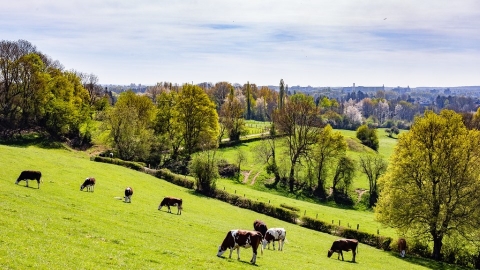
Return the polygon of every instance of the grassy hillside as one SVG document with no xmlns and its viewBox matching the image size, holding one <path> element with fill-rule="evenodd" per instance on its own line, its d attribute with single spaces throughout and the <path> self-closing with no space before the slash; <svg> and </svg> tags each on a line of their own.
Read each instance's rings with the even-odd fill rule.
<svg viewBox="0 0 480 270">
<path fill-rule="evenodd" d="M 325 255 L 335 237 L 306 229 L 205 197 L 145 174 L 113 165 L 92 162 L 84 153 L 64 150 L 29 147 L 12 147 L 0 145 L 0 162 L 3 172 L 0 178 L 0 213 L 2 217 L 0 221 L 0 264 L 2 269 L 222 269 L 243 269 L 250 268 L 251 249 L 241 249 L 241 261 L 237 261 L 235 254 L 229 259 L 215 257 L 217 249 L 229 229 L 251 229 L 253 221 L 258 218 L 263 220 L 271 227 L 286 227 L 288 240 L 282 252 L 267 250 L 257 258 L 257 265 L 265 269 L 457 269 L 450 266 L 413 258 L 400 259 L 396 254 L 382 251 L 360 244 L 356 263 L 350 263 L 351 253 L 345 253 L 346 262 L 338 261 L 335 256 L 329 259 Z M 166 195 L 181 197 L 184 201 L 184 210 L 181 216 L 156 210 L 160 201 Z M 25 182 L 15 185 L 15 181 L 21 171 L 27 169 L 42 170 L 43 182 L 40 189 L 36 189 L 36 183 L 30 183 L 30 188 L 25 187 Z M 80 192 L 79 187 L 86 176 L 93 176 L 98 180 L 94 193 Z M 125 186 L 133 186 L 134 192 L 131 205 L 115 198 L 122 197 Z"/>
</svg>

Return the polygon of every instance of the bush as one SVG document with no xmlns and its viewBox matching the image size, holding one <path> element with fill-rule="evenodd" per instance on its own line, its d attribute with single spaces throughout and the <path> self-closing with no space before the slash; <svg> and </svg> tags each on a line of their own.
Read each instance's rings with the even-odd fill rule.
<svg viewBox="0 0 480 270">
<path fill-rule="evenodd" d="M 110 158 L 98 156 L 95 156 L 93 159 L 94 161 L 99 162 L 108 163 L 122 166 L 133 169 L 138 171 L 142 171 L 144 168 L 146 164 L 138 162 L 126 161 L 120 159 L 114 158 Z"/>
<path fill-rule="evenodd" d="M 288 209 L 295 212 L 299 212 L 300 210 L 299 208 L 292 206 L 288 206 L 290 205 L 284 204 L 283 203 L 279 205 L 282 207 Z"/>
<path fill-rule="evenodd" d="M 360 242 L 368 245 L 373 246 L 379 249 L 390 250 L 390 245 L 393 240 L 392 238 L 388 237 L 381 236 L 359 231 L 354 229 L 347 228 L 327 223 L 319 220 L 304 216 L 301 220 L 302 222 L 301 226 L 318 231 L 326 233 L 333 234 L 345 238 L 356 239 Z"/>
<path fill-rule="evenodd" d="M 192 160 L 189 165 L 189 171 L 194 177 L 196 181 L 196 187 L 197 191 L 208 195 L 215 191 L 216 185 L 216 180 L 219 176 L 218 170 L 217 163 L 215 159 L 215 153 L 211 151 L 205 151 L 194 156 Z"/>
<path fill-rule="evenodd" d="M 226 160 L 223 159 L 218 162 L 218 171 L 220 176 L 226 178 L 236 176 L 239 171 L 239 167 L 238 166 L 233 164 L 229 164 Z"/>
<path fill-rule="evenodd" d="M 181 186 L 189 189 L 193 189 L 195 185 L 194 181 L 191 180 L 186 178 L 186 176 L 174 174 L 167 169 L 162 169 L 155 171 L 156 170 L 151 170 L 155 173 L 153 175 L 158 178 L 160 178 L 179 186 Z"/>
</svg>

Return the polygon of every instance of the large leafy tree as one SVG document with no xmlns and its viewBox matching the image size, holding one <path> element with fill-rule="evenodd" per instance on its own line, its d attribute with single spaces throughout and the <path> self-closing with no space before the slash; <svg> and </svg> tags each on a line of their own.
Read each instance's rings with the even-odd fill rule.
<svg viewBox="0 0 480 270">
<path fill-rule="evenodd" d="M 360 157 L 360 163 L 359 161 L 361 171 L 367 176 L 369 183 L 369 206 L 372 207 L 375 205 L 378 199 L 378 180 L 382 174 L 384 174 L 387 168 L 387 164 L 382 157 L 377 155 L 375 156 L 369 155 Z"/>
<path fill-rule="evenodd" d="M 289 184 L 290 192 L 294 192 L 295 174 L 295 168 L 301 160 L 301 159 L 306 157 L 311 153 L 313 145 L 317 143 L 319 134 L 321 131 L 321 120 L 318 115 L 318 110 L 312 97 L 301 94 L 295 94 L 286 102 L 283 108 L 276 111 L 274 118 L 275 125 L 282 134 L 285 134 L 286 138 L 286 145 L 290 163 Z"/>
<path fill-rule="evenodd" d="M 153 121 L 155 114 L 155 107 L 151 99 L 146 96 L 141 96 L 137 95 L 132 91 L 128 91 L 121 94 L 114 108 L 109 111 L 105 124 L 110 131 L 110 137 L 116 150 L 121 158 L 127 160 L 145 160 L 149 153 L 152 144 L 153 130 Z"/>
<path fill-rule="evenodd" d="M 332 127 L 329 124 L 320 131 L 317 145 L 314 146 L 312 158 L 313 160 L 315 171 L 315 177 L 317 181 L 317 186 L 314 192 L 315 195 L 321 198 L 325 198 L 327 194 L 326 195 L 325 189 L 325 185 L 328 173 L 328 169 L 334 165 L 335 161 L 339 159 L 346 154 L 347 146 L 345 139 L 342 134 L 338 131 L 334 132 Z"/>
<path fill-rule="evenodd" d="M 183 137 L 181 135 L 181 128 L 177 119 L 178 114 L 175 109 L 176 99 L 176 92 L 172 91 L 162 91 L 157 97 L 157 114 L 154 123 L 155 134 L 158 139 L 158 143 L 157 150 L 161 153 L 167 152 L 174 161 L 177 158 L 181 145 Z"/>
<path fill-rule="evenodd" d="M 386 174 L 379 179 L 381 190 L 380 196 L 376 208 L 376 218 L 381 222 L 389 226 L 396 228 L 402 233 L 411 233 L 418 237 L 424 236 L 433 241 L 433 258 L 439 261 L 444 238 L 457 234 L 471 240 L 471 235 L 478 230 L 480 223 L 480 198 L 477 193 L 480 188 L 480 135 L 479 131 L 467 129 L 462 122 L 461 116 L 451 110 L 443 110 L 439 115 L 427 110 L 423 118 L 416 118 L 410 131 L 400 135 L 397 146 L 389 164 Z"/>
<path fill-rule="evenodd" d="M 220 123 L 224 126 L 228 133 L 229 137 L 231 141 L 239 140 L 241 135 L 245 133 L 245 121 L 243 117 L 244 113 L 244 108 L 238 98 L 235 96 L 233 87 L 231 87 L 231 91 L 226 100 L 223 104 L 220 111 Z"/>
<path fill-rule="evenodd" d="M 206 147 L 209 148 L 216 145 L 219 132 L 218 115 L 214 104 L 209 98 L 207 94 L 198 86 L 187 84 L 182 86 L 177 98 L 175 105 L 175 109 L 177 113 L 178 121 L 183 139 L 183 145 L 188 157 L 195 151 Z"/>
</svg>

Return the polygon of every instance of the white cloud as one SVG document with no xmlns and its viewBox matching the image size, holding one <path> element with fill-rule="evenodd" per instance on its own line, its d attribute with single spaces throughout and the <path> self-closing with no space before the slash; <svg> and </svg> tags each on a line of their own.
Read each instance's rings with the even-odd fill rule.
<svg viewBox="0 0 480 270">
<path fill-rule="evenodd" d="M 2 5 L 0 27 L 3 39 L 10 40 L 26 39 L 36 46 L 39 50 L 58 60 L 69 69 L 95 73 L 102 83 L 133 83 L 152 84 L 158 81 L 170 81 L 179 83 L 209 81 L 251 82 L 276 85 L 282 77 L 289 85 L 351 85 L 354 81 L 358 85 L 415 86 L 434 85 L 438 86 L 479 85 L 478 76 L 479 66 L 475 59 L 480 59 L 480 1 L 473 0 L 457 1 L 438 0 L 418 1 L 410 0 L 384 1 L 380 0 L 294 1 L 195 1 L 191 0 L 183 1 L 36 1 L 11 1 Z"/>
</svg>

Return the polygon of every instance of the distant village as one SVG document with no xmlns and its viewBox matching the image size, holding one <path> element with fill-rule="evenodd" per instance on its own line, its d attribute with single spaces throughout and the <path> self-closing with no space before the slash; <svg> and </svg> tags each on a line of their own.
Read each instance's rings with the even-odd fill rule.
<svg viewBox="0 0 480 270">
<path fill-rule="evenodd" d="M 463 97 L 471 99 L 476 108 L 480 107 L 480 86 L 433 87 L 404 87 L 398 86 L 394 87 L 388 86 L 358 86 L 354 84 L 351 86 L 339 86 L 335 87 L 325 86 L 287 86 L 287 95 L 291 95 L 297 93 L 303 93 L 312 96 L 316 99 L 322 97 L 334 98 L 340 101 L 348 101 L 349 99 L 358 95 L 366 97 L 375 97 L 379 94 L 388 101 L 397 99 L 406 100 L 424 106 L 431 106 L 436 104 L 439 97 Z M 114 84 L 103 85 L 106 91 L 111 91 L 114 95 L 129 90 L 139 93 L 146 93 L 150 85 L 145 85 L 133 83 L 129 85 L 112 85 Z M 210 82 L 196 84 L 206 89 L 213 88 L 215 84 Z M 279 86 L 272 85 L 268 85 L 269 89 L 279 91 Z M 238 83 L 231 84 L 236 88 L 241 88 L 244 86 Z"/>
</svg>

